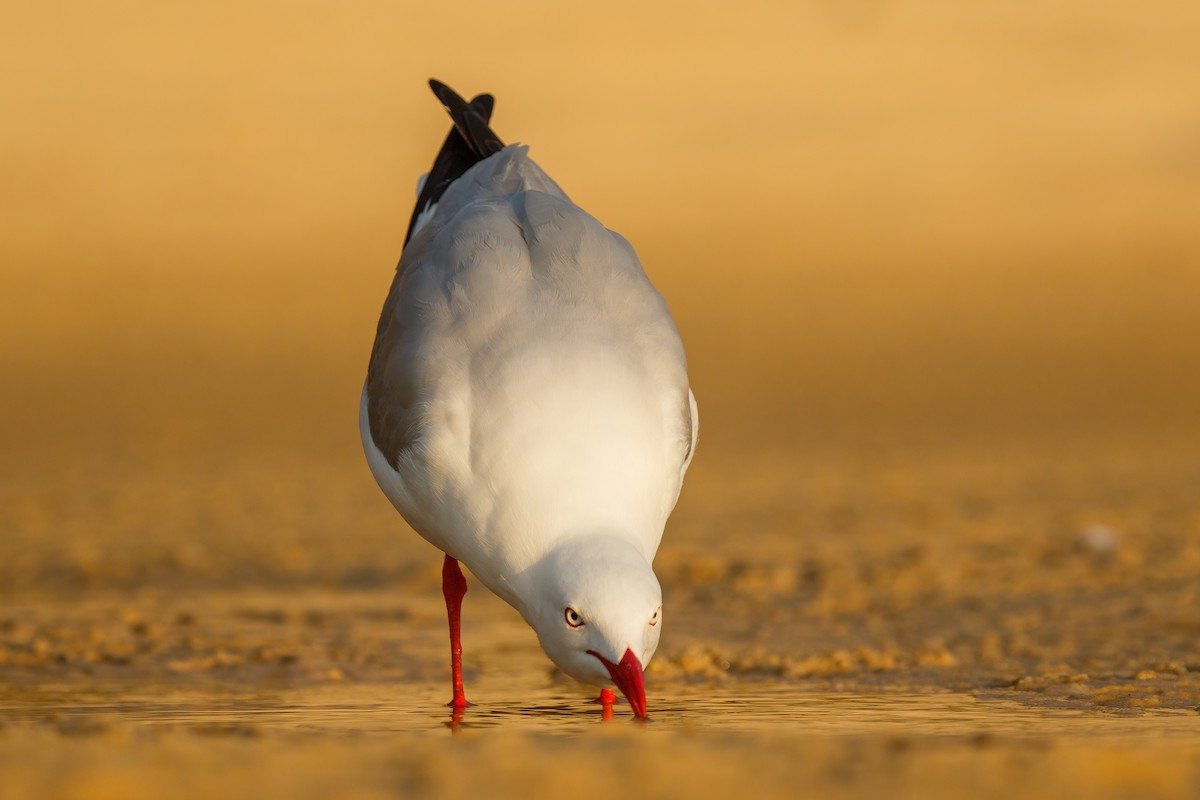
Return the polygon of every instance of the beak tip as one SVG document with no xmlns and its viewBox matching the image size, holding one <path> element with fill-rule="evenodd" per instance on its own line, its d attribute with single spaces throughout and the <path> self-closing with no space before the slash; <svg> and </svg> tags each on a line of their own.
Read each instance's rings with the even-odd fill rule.
<svg viewBox="0 0 1200 800">
<path fill-rule="evenodd" d="M 639 660 L 634 654 L 631 649 L 627 649 L 620 662 L 619 669 L 623 680 L 617 683 L 619 687 L 628 700 L 636 716 L 642 719 L 646 718 L 647 707 L 644 683 L 643 668 Z"/>
<path fill-rule="evenodd" d="M 598 658 L 607 669 L 613 681 L 625 696 L 638 719 L 647 719 L 647 708 L 642 665 L 631 649 L 627 648 L 619 664 L 615 664 L 594 651 L 587 651 L 592 655 Z"/>
</svg>

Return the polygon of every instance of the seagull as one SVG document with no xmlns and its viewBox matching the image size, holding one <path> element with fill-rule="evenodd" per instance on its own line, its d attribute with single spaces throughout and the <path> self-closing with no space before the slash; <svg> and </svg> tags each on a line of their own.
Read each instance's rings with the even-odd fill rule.
<svg viewBox="0 0 1200 800">
<path fill-rule="evenodd" d="M 380 316 L 360 403 L 359 425 L 367 462 L 382 491 L 412 528 L 445 554 L 441 576 L 450 629 L 453 709 L 468 707 L 462 681 L 461 604 L 468 587 L 460 565 L 517 611 L 534 630 L 544 651 L 563 673 L 586 684 L 620 689 L 637 717 L 647 717 L 643 672 L 657 648 L 663 625 L 662 592 L 651 565 L 696 448 L 699 418 L 681 339 L 663 298 L 648 279 L 630 243 L 580 208 L 528 155 L 528 146 L 504 144 L 489 127 L 495 99 L 484 93 L 468 101 L 435 79 L 429 84 L 454 123 L 427 176 L 422 176 L 402 255 Z"/>
</svg>

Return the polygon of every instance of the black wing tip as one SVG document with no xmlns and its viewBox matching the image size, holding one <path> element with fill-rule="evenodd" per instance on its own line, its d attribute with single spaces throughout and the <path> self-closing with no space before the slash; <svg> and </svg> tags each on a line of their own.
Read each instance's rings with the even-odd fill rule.
<svg viewBox="0 0 1200 800">
<path fill-rule="evenodd" d="M 434 78 L 429 78 L 428 83 L 433 93 L 449 108 L 454 100 L 481 109 L 481 107 L 491 109 L 494 104 L 494 97 L 489 93 L 482 93 L 473 97 L 469 104 L 454 90 L 446 84 Z"/>
<path fill-rule="evenodd" d="M 430 78 L 428 82 L 431 89 L 450 115 L 455 127 L 477 157 L 482 159 L 504 148 L 504 144 L 490 128 L 489 124 L 495 101 L 493 96 L 486 93 L 478 95 L 469 103 L 451 87 L 436 79 Z"/>
<path fill-rule="evenodd" d="M 446 84 L 434 78 L 430 78 L 427 83 L 435 95 L 448 109 L 452 107 L 454 100 L 465 104 L 465 100 Z"/>
<path fill-rule="evenodd" d="M 440 81 L 431 78 L 428 85 L 450 115 L 453 126 L 431 168 L 411 218 L 405 242 L 410 240 L 420 214 L 436 203 L 446 189 L 476 163 L 503 149 L 504 144 L 488 126 L 495 104 L 494 96 L 486 93 L 475 96 L 469 103 L 448 86 Z"/>
<path fill-rule="evenodd" d="M 495 107 L 495 99 L 490 93 L 483 93 L 475 96 L 470 102 L 470 105 L 482 116 L 485 121 L 489 122 Z"/>
<path fill-rule="evenodd" d="M 431 89 L 435 95 L 447 110 L 454 117 L 456 111 L 466 108 L 472 109 L 482 117 L 485 122 L 490 120 L 495 101 L 493 96 L 488 93 L 481 93 L 468 102 L 453 89 L 441 81 L 431 78 L 428 82 Z"/>
</svg>

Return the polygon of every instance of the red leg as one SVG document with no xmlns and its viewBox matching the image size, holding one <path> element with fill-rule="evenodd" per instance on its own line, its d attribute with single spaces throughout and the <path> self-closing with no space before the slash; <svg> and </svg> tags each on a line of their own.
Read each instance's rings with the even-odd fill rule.
<svg viewBox="0 0 1200 800">
<path fill-rule="evenodd" d="M 611 689 L 603 688 L 598 698 L 594 702 L 601 704 L 602 708 L 602 720 L 610 720 L 613 718 L 613 707 L 616 702 L 616 698 L 615 694 Z"/>
<path fill-rule="evenodd" d="M 467 591 L 467 583 L 457 560 L 446 554 L 443 567 L 443 592 L 447 609 L 451 646 L 453 698 L 449 705 L 455 708 L 463 708 L 470 705 L 465 697 L 462 674 L 461 611 L 462 600 Z"/>
</svg>

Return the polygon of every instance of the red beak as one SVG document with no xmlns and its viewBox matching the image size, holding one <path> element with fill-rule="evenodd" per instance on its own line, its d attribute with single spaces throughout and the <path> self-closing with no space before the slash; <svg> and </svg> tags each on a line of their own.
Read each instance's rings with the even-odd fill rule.
<svg viewBox="0 0 1200 800">
<path fill-rule="evenodd" d="M 608 671 L 613 681 L 625 696 L 629 702 L 636 716 L 640 718 L 646 718 L 646 700 L 642 665 L 633 653 L 631 649 L 627 649 L 619 664 L 615 664 L 595 651 L 586 651 L 601 661 Z"/>
</svg>

